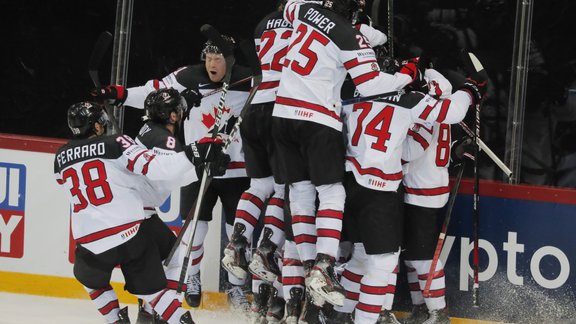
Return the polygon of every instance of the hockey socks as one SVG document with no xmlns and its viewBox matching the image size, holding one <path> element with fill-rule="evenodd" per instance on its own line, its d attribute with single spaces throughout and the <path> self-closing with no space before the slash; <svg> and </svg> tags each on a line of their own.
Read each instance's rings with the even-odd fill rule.
<svg viewBox="0 0 576 324">
<path fill-rule="evenodd" d="M 265 206 L 265 202 L 274 191 L 274 184 L 273 177 L 268 177 L 266 178 L 255 178 L 251 179 L 250 188 L 242 194 L 237 207 L 235 218 L 235 224 L 238 223 L 244 224 L 245 228 L 244 236 L 250 241 L 255 227 L 258 223 L 259 218 Z"/>
<path fill-rule="evenodd" d="M 105 288 L 97 289 L 92 289 L 84 286 L 84 288 L 88 293 L 91 299 L 92 299 L 98 310 L 104 317 L 108 323 L 113 323 L 119 320 L 118 314 L 120 310 L 118 298 L 113 288 L 109 286 Z"/>
<path fill-rule="evenodd" d="M 428 309 L 433 310 L 443 309 L 446 307 L 445 294 L 445 277 L 442 260 L 438 260 L 430 288 L 431 297 L 425 299 L 422 295 L 426 282 L 431 264 L 432 260 L 422 260 L 410 261 L 406 260 L 405 263 L 409 271 L 408 274 L 408 281 L 411 293 L 412 302 L 415 306 L 425 302 Z M 416 289 L 416 281 L 418 284 L 418 292 Z M 411 273 L 410 269 L 415 269 Z"/>
</svg>

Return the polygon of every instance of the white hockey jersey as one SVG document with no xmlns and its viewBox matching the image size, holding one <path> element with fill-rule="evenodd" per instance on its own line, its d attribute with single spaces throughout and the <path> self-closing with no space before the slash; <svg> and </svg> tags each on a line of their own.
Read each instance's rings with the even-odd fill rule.
<svg viewBox="0 0 576 324">
<path fill-rule="evenodd" d="M 414 124 L 431 124 L 439 119 L 443 120 L 460 115 L 457 111 L 466 111 L 466 107 L 462 108 L 458 103 L 438 101 L 429 95 L 418 92 L 409 92 L 404 95 L 386 98 L 377 102 L 364 102 L 342 107 L 345 118 L 347 131 L 346 170 L 354 173 L 356 180 L 360 185 L 374 190 L 387 191 L 396 191 L 402 179 L 403 173 L 402 162 L 404 146 L 409 151 L 423 152 L 423 148 L 431 138 L 431 134 L 414 134 L 414 130 L 420 127 L 413 127 Z M 412 138 L 416 139 L 415 144 L 420 146 L 420 150 L 404 145 L 407 134 L 411 134 Z M 443 113 L 449 110 L 455 111 L 449 115 Z M 349 88 L 350 84 L 345 84 L 345 88 Z"/>
<path fill-rule="evenodd" d="M 136 143 L 145 147 L 152 151 L 155 156 L 165 155 L 171 155 L 183 151 L 181 144 L 164 125 L 158 124 L 151 121 L 142 126 L 136 139 Z M 149 216 L 157 212 L 155 208 L 161 206 L 171 194 L 174 187 L 172 181 L 162 180 L 152 180 L 145 178 L 150 184 L 150 190 L 141 190 L 141 195 L 144 202 L 145 213 Z M 198 180 L 195 168 L 191 168 L 180 175 L 182 186 Z"/>
<path fill-rule="evenodd" d="M 145 148 L 137 144 L 128 135 L 115 135 L 79 140 L 73 140 L 59 149 L 55 156 L 54 165 L 54 172 L 57 182 L 66 188 L 70 198 L 72 234 L 75 241 L 95 254 L 99 254 L 126 242 L 135 236 L 141 223 L 146 217 L 143 209 L 144 205 L 142 193 L 155 191 L 148 180 L 171 183 L 173 190 L 188 183 L 183 183 L 182 174 L 195 167 L 182 152 L 177 154 L 157 156 Z"/>
<path fill-rule="evenodd" d="M 404 202 L 414 205 L 432 208 L 442 208 L 448 200 L 450 190 L 448 168 L 450 160 L 451 144 L 451 124 L 457 123 L 463 120 L 472 101 L 470 95 L 464 91 L 458 91 L 450 95 L 451 89 L 449 82 L 439 74 L 431 74 L 431 91 L 437 93 L 442 100 L 438 102 L 442 112 L 434 122 L 413 129 L 405 141 L 403 159 L 408 162 L 404 167 L 405 174 L 403 181 L 405 189 Z"/>
<path fill-rule="evenodd" d="M 284 65 L 284 61 L 292 32 L 292 25 L 283 18 L 282 12 L 277 11 L 266 16 L 257 26 L 254 33 L 256 49 L 261 65 L 262 75 L 262 81 L 251 103 L 256 104 L 271 102 L 275 102 L 277 91 L 279 86 L 281 73 Z"/>
<path fill-rule="evenodd" d="M 390 75 L 381 72 L 368 40 L 346 20 L 336 13 L 314 3 L 291 0 L 285 5 L 284 18 L 293 25 L 293 32 L 285 61 L 273 116 L 285 118 L 309 121 L 322 124 L 340 131 L 342 127 L 340 93 L 346 74 L 350 75 L 360 94 L 364 96 L 372 95 L 400 89 L 411 82 L 411 77 L 401 73 Z"/>
<path fill-rule="evenodd" d="M 186 89 L 198 89 L 202 95 L 213 94 L 202 98 L 201 106 L 191 108 L 189 116 L 183 123 L 185 145 L 210 135 L 213 128 L 221 93 L 213 93 L 214 90 L 220 88 L 223 84 L 210 81 L 203 64 L 196 65 L 183 67 L 173 72 L 161 80 L 152 80 L 143 86 L 129 88 L 125 105 L 137 108 L 144 108 L 144 100 L 149 93 L 159 88 L 173 88 L 181 92 Z M 220 132 L 225 134 L 229 132 L 243 108 L 250 91 L 250 83 L 246 82 L 228 90 L 226 97 Z M 231 161 L 224 175 L 216 178 L 225 178 L 246 177 L 245 163 L 242 148 L 241 136 L 237 134 L 226 153 L 230 155 Z M 250 76 L 250 69 L 236 65 L 232 69 L 232 83 Z"/>
</svg>

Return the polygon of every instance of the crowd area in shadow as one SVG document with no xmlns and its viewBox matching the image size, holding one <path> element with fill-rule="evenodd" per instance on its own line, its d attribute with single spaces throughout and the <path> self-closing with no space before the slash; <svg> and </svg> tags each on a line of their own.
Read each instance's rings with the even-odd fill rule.
<svg viewBox="0 0 576 324">
<path fill-rule="evenodd" d="M 0 132 L 64 138 L 69 137 L 65 114 L 70 104 L 86 99 L 93 86 L 87 72 L 88 59 L 98 35 L 105 30 L 114 31 L 117 1 L 58 0 L 3 2 L 0 19 L 3 47 L 0 65 L 2 92 L 0 96 Z M 403 58 L 425 55 L 431 58 L 435 68 L 444 74 L 456 89 L 464 80 L 457 56 L 461 48 L 467 48 L 481 59 L 490 77 L 488 92 L 482 106 L 481 138 L 503 160 L 505 152 L 516 4 L 513 0 L 404 0 L 395 2 L 394 28 L 395 56 Z M 568 0 L 534 1 L 534 7 L 525 116 L 521 182 L 564 187 L 576 187 L 576 93 L 568 89 L 576 89 L 576 50 L 570 45 L 572 36 L 576 34 L 575 2 Z M 153 78 L 161 78 L 181 66 L 200 62 L 199 52 L 204 41 L 198 30 L 202 24 L 209 23 L 240 41 L 251 39 L 254 28 L 260 19 L 275 7 L 274 1 L 264 0 L 236 1 L 191 1 L 179 0 L 165 2 L 142 0 L 135 3 L 134 10 L 127 81 L 128 86 L 140 85 Z M 504 180 L 503 175 L 484 155 L 480 160 L 482 179 Z M 140 111 L 126 109 L 124 131 L 133 136 L 140 126 Z M 109 82 L 111 51 L 100 72 L 104 83 Z M 386 0 L 379 7 L 380 25 L 386 29 Z M 372 10 L 372 1 L 367 1 L 367 11 Z M 455 128 L 454 139 L 460 135 Z"/>
</svg>

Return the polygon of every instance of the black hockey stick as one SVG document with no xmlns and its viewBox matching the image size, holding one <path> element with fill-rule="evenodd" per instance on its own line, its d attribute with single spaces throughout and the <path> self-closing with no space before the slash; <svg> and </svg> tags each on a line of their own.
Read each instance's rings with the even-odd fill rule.
<svg viewBox="0 0 576 324">
<path fill-rule="evenodd" d="M 224 56 L 226 63 L 226 72 L 223 81 L 222 93 L 219 101 L 214 124 L 211 136 L 213 139 L 217 137 L 219 130 L 224 107 L 225 100 L 231 78 L 232 70 L 235 60 L 232 46 L 227 41 L 223 39 L 220 33 L 211 25 L 205 24 L 200 29 L 201 33 L 218 47 Z M 209 170 L 209 164 L 205 164 L 204 170 L 196 203 L 193 216 L 190 227 L 190 235 L 186 252 L 183 262 L 179 280 L 177 292 L 181 292 L 185 281 L 189 265 L 190 257 L 197 224 L 204 194 L 208 186 Z M 182 228 L 181 231 L 187 231 L 189 228 Z M 208 150 L 207 155 L 209 154 L 210 147 Z"/>
<path fill-rule="evenodd" d="M 236 86 L 252 80 L 253 80 L 254 77 L 252 76 L 248 76 L 248 77 L 241 79 L 231 83 L 228 87 L 228 89 L 232 88 Z M 215 89 L 204 94 L 202 97 L 203 98 L 207 97 L 220 92 L 223 91 L 223 87 L 220 88 L 216 89 Z"/>
<path fill-rule="evenodd" d="M 339 106 L 338 105 L 342 106 L 349 105 L 361 102 L 371 101 L 383 99 L 389 97 L 395 96 L 399 96 L 405 94 L 405 90 L 404 89 L 400 89 L 400 90 L 393 91 L 385 93 L 368 96 L 363 97 L 359 97 L 343 100 L 340 102 L 335 104 L 335 106 Z"/>
<path fill-rule="evenodd" d="M 446 208 L 445 217 L 441 229 L 432 261 L 430 267 L 423 292 L 423 296 L 427 298 L 431 297 L 430 290 L 431 284 L 433 279 L 436 272 L 436 268 L 443 246 L 445 240 L 453 209 L 456 199 L 463 174 L 465 167 L 465 161 L 457 165 L 459 167 L 456 179 L 450 193 L 449 200 Z"/>
<path fill-rule="evenodd" d="M 478 172 L 479 145 L 474 145 L 474 184 L 473 207 L 474 212 L 473 233 L 474 242 L 473 249 L 473 276 L 474 280 L 473 287 L 473 307 L 479 307 L 479 217 L 480 213 L 479 208 L 479 170 Z M 475 128 L 474 139 L 476 144 L 480 136 L 480 105 L 478 102 L 475 106 Z"/>
<path fill-rule="evenodd" d="M 388 55 L 393 58 L 394 58 L 394 27 L 393 29 L 394 23 L 394 15 L 393 0 L 387 0 L 387 9 L 388 31 L 388 37 L 389 53 Z"/>
<path fill-rule="evenodd" d="M 475 125 L 473 137 L 476 144 L 474 147 L 474 183 L 473 206 L 473 255 L 473 307 L 479 307 L 479 220 L 480 216 L 479 205 L 479 173 L 478 169 L 479 147 L 478 143 L 480 138 L 480 102 L 476 102 L 475 109 Z M 474 73 L 483 73 L 484 69 L 477 57 L 473 54 L 468 52 L 463 55 L 464 68 L 471 74 Z"/>
<path fill-rule="evenodd" d="M 103 58 L 111 44 L 113 39 L 113 35 L 107 31 L 103 31 L 99 36 L 95 44 L 88 63 L 88 72 L 93 83 L 96 88 L 101 88 L 101 83 L 99 75 L 99 67 L 101 63 Z M 117 122 L 112 110 L 108 104 L 104 101 L 104 106 L 112 125 L 112 133 L 117 133 L 119 129 Z"/>
</svg>

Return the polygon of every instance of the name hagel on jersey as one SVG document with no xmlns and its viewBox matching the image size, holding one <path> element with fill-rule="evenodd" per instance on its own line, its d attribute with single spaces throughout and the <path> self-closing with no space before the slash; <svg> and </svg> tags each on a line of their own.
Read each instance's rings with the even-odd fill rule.
<svg viewBox="0 0 576 324">
<path fill-rule="evenodd" d="M 124 105 L 132 106 L 138 108 L 143 108 L 145 97 L 151 92 L 160 88 L 173 88 L 181 92 L 186 89 L 197 89 L 204 95 L 223 86 L 221 82 L 212 82 L 209 78 L 203 64 L 181 67 L 161 80 L 151 80 L 145 86 L 129 88 L 128 97 Z M 202 98 L 200 107 L 190 107 L 189 117 L 183 121 L 185 144 L 191 143 L 207 136 L 213 128 L 221 92 L 219 92 Z M 249 95 L 250 83 L 246 82 L 238 85 L 228 90 L 222 115 L 221 132 L 226 133 L 231 131 L 234 121 L 229 118 L 239 116 Z M 241 136 L 237 135 L 226 153 L 230 155 L 231 161 L 225 174 L 219 178 L 246 177 L 244 158 L 242 148 Z M 245 66 L 233 65 L 231 83 L 251 76 L 251 71 Z"/>
<path fill-rule="evenodd" d="M 381 73 L 374 52 L 370 46 L 369 41 L 344 18 L 338 14 L 315 3 L 298 1 L 287 2 L 283 18 L 292 23 L 294 31 L 291 39 L 282 74 L 282 81 L 279 88 L 273 116 L 316 122 L 333 128 L 340 131 L 342 129 L 341 106 L 335 104 L 340 101 L 340 91 L 347 72 L 360 93 L 365 96 L 377 94 L 402 88 L 413 80 L 410 76 L 399 72 L 394 75 Z"/>
<path fill-rule="evenodd" d="M 178 188 L 182 183 L 182 173 L 195 167 L 183 153 L 161 156 L 155 156 L 153 152 L 135 143 L 133 139 L 125 135 L 113 135 L 72 141 L 60 148 L 55 157 L 54 164 L 54 171 L 57 182 L 65 187 L 70 196 L 72 233 L 75 241 L 97 255 L 133 238 L 145 216 L 141 192 L 153 189 L 148 181 L 165 181 L 171 184 L 172 190 Z"/>
<path fill-rule="evenodd" d="M 292 34 L 292 25 L 283 18 L 282 12 L 277 11 L 268 15 L 262 19 L 255 29 L 254 35 L 256 48 L 261 65 L 262 75 L 262 81 L 252 101 L 252 104 L 271 102 L 275 101 L 285 57 L 287 52 L 290 38 Z"/>
</svg>

